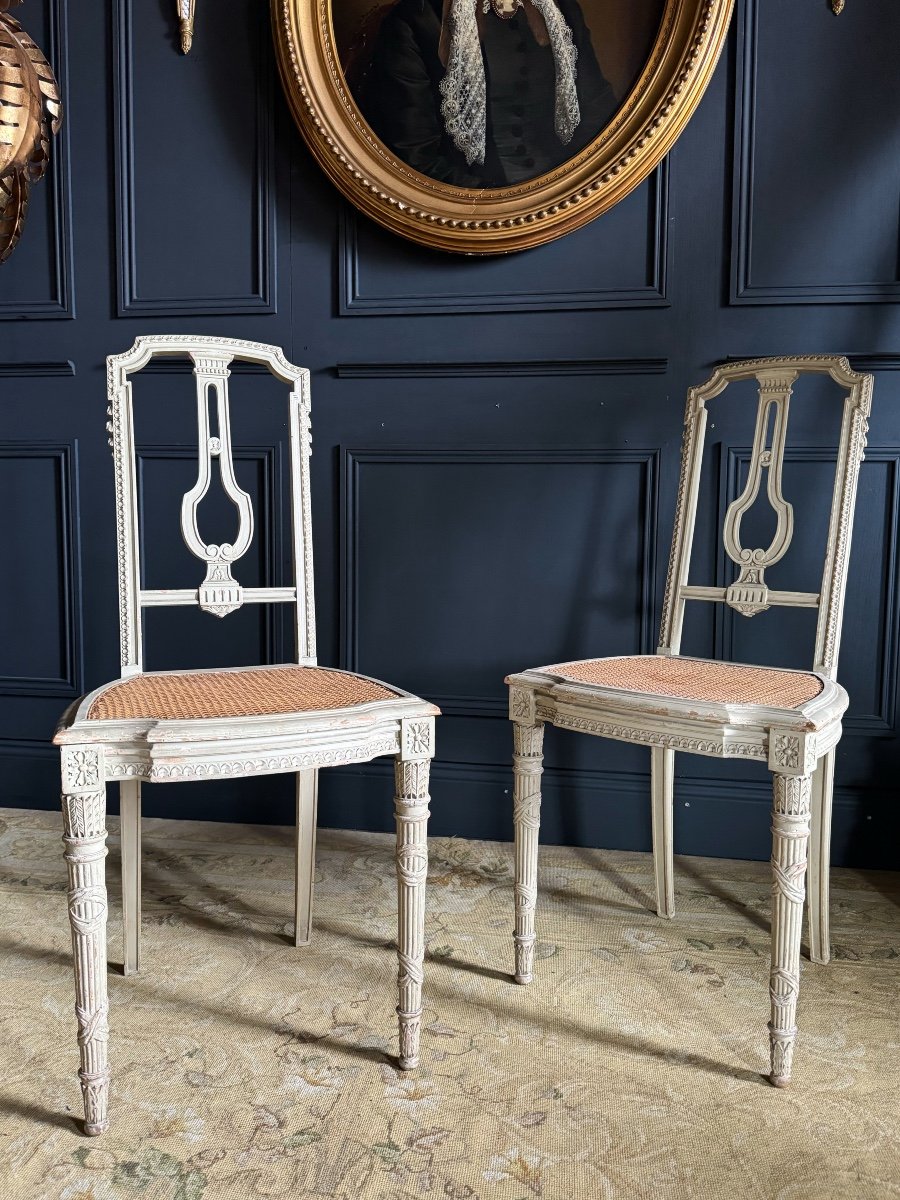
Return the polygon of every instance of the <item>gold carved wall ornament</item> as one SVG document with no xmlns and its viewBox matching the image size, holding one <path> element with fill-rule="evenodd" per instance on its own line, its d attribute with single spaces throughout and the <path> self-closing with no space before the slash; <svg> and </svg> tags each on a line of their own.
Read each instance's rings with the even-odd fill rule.
<svg viewBox="0 0 900 1200">
<path fill-rule="evenodd" d="M 31 184 L 43 177 L 49 163 L 50 137 L 58 132 L 62 116 L 59 88 L 52 70 L 41 51 L 7 10 L 20 4 L 20 0 L 0 0 L 0 263 L 6 261 L 19 241 L 26 212 Z"/>
<path fill-rule="evenodd" d="M 280 73 L 293 116 L 318 163 L 338 189 L 368 217 L 416 243 L 462 254 L 497 254 L 541 245 L 581 227 L 626 196 L 655 169 L 680 135 L 708 85 L 727 34 L 734 0 L 381 0 L 270 0 Z"/>
<path fill-rule="evenodd" d="M 196 0 L 176 0 L 180 31 L 182 53 L 188 54 L 192 45 L 194 26 Z"/>
</svg>

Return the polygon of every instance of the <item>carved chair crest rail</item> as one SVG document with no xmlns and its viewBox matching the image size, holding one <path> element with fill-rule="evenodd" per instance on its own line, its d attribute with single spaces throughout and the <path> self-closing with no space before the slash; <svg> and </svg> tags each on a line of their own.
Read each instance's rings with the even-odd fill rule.
<svg viewBox="0 0 900 1200">
<path fill-rule="evenodd" d="M 401 1070 L 417 1066 L 422 1006 L 429 769 L 434 750 L 435 706 L 400 689 L 362 675 L 318 667 L 316 660 L 309 461 L 311 450 L 309 371 L 290 364 L 278 347 L 221 337 L 158 335 L 138 338 L 129 352 L 108 358 L 109 434 L 114 459 L 122 677 L 78 700 L 64 715 L 54 739 L 61 749 L 62 801 L 75 972 L 76 1006 L 86 1133 L 99 1134 L 108 1127 L 108 1019 L 105 783 L 118 780 L 120 789 L 125 974 L 138 971 L 140 943 L 140 812 L 142 784 L 295 772 L 297 781 L 297 839 L 295 865 L 295 943 L 308 944 L 311 932 L 318 769 L 390 755 L 395 757 L 398 902 L 398 1011 Z M 130 376 L 159 355 L 189 357 L 196 380 L 199 474 L 181 503 L 181 536 L 205 571 L 196 588 L 156 590 L 142 586 L 134 423 Z M 233 571 L 251 544 L 254 531 L 252 497 L 238 485 L 234 467 L 228 383 L 232 360 L 261 364 L 288 387 L 293 577 L 290 586 L 243 588 Z M 296 663 L 200 671 L 144 672 L 141 614 L 146 607 L 193 604 L 217 617 L 226 617 L 246 603 L 287 603 L 295 609 Z M 238 532 L 233 542 L 208 543 L 198 528 L 198 506 L 213 482 L 213 459 L 218 461 L 222 489 L 237 510 Z"/>
<path fill-rule="evenodd" d="M 509 717 L 514 724 L 515 928 L 515 979 L 526 984 L 533 976 L 542 749 L 544 724 L 650 747 L 653 846 L 658 914 L 673 917 L 673 790 L 675 751 L 761 762 L 773 776 L 773 891 L 770 996 L 771 1082 L 786 1087 L 791 1075 L 800 975 L 800 943 L 805 886 L 808 875 L 811 960 L 824 964 L 829 959 L 828 876 L 835 749 L 849 697 L 836 678 L 853 516 L 871 406 L 873 376 L 853 371 L 845 357 L 800 355 L 741 362 L 718 367 L 708 381 L 688 393 L 674 533 L 665 591 L 658 653 L 569 662 L 509 675 Z M 828 375 L 843 392 L 842 418 L 822 580 L 818 592 L 785 591 L 770 587 L 764 574 L 787 553 L 794 533 L 794 513 L 781 488 L 789 410 L 794 383 L 803 374 Z M 724 550 L 735 566 L 736 578 L 727 587 L 691 586 L 689 575 L 709 403 L 733 382 L 752 379 L 759 385 L 755 428 L 746 485 L 724 514 Z M 685 657 L 680 652 L 686 602 L 721 602 L 749 618 L 773 606 L 806 607 L 818 610 L 812 671 L 792 671 Z M 765 475 L 765 494 L 775 514 L 775 532 L 768 547 L 744 546 L 741 521 L 760 495 Z"/>
</svg>

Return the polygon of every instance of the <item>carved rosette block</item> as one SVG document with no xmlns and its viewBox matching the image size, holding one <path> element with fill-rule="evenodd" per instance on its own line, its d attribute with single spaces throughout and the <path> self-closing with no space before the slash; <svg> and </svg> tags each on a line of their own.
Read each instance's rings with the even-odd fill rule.
<svg viewBox="0 0 900 1200">
<path fill-rule="evenodd" d="M 535 714 L 536 700 L 534 690 L 517 686 L 509 686 L 509 719 L 514 722 L 533 725 L 535 720 Z"/>
<path fill-rule="evenodd" d="M 541 796 L 540 785 L 543 757 L 544 724 L 526 725 L 515 723 L 514 728 L 514 772 L 515 916 L 514 942 L 515 954 L 515 982 L 525 984 L 532 980 L 535 938 L 535 913 L 537 894 L 538 847 Z"/>
<path fill-rule="evenodd" d="M 815 769 L 817 760 L 815 736 L 806 732 L 788 729 L 772 728 L 769 731 L 768 758 L 769 769 L 774 773 L 799 776 L 811 775 Z"/>
<path fill-rule="evenodd" d="M 773 778 L 772 915 L 770 991 L 771 1015 L 769 1026 L 771 1049 L 771 1082 L 778 1087 L 786 1087 L 790 1081 L 793 1051 L 797 1035 L 796 1011 L 800 979 L 800 953 L 810 821 L 810 775 L 787 775 L 775 774 Z"/>
<path fill-rule="evenodd" d="M 399 1066 L 401 1070 L 410 1070 L 418 1066 L 422 1008 L 422 987 L 424 978 L 425 910 L 428 857 L 427 828 L 429 813 L 429 785 L 430 763 L 434 745 L 434 719 L 428 717 L 401 721 L 401 753 L 395 761 L 396 862 L 398 897 L 398 982 Z"/>
<path fill-rule="evenodd" d="M 62 808 L 64 827 L 65 859 L 68 871 L 68 910 L 72 935 L 80 1064 L 79 1074 L 84 1101 L 85 1131 L 88 1135 L 100 1134 L 108 1128 L 107 1106 L 109 1077 L 107 1048 L 108 1036 L 107 962 L 106 943 L 107 900 L 105 884 L 106 826 L 105 784 L 102 749 L 95 747 L 64 747 L 62 751 Z"/>
</svg>

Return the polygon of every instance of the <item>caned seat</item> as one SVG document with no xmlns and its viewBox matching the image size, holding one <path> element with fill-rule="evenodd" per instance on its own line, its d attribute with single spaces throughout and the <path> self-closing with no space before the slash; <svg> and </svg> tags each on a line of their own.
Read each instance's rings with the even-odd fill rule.
<svg viewBox="0 0 900 1200">
<path fill-rule="evenodd" d="M 825 681 L 815 673 L 767 668 L 703 659 L 641 655 L 575 661 L 541 668 L 537 670 L 564 683 L 569 682 L 629 693 L 636 702 L 653 701 L 654 696 L 735 706 L 760 706 L 796 710 L 823 692 Z"/>
<path fill-rule="evenodd" d="M 399 1068 L 407 1071 L 418 1064 L 422 1003 L 429 766 L 434 752 L 434 705 L 391 685 L 357 674 L 317 665 L 310 492 L 311 420 L 308 370 L 291 365 L 278 347 L 220 337 L 157 335 L 139 338 L 128 352 L 108 358 L 109 429 L 115 475 L 121 677 L 75 702 L 63 716 L 54 739 L 61 751 L 62 796 L 85 1132 L 98 1135 L 108 1127 L 108 1054 L 105 855 L 107 782 L 119 784 L 125 975 L 139 970 L 141 893 L 141 797 L 144 784 L 293 773 L 296 779 L 294 941 L 300 947 L 311 940 L 318 769 L 390 756 L 394 759 L 396 827 Z M 184 544 L 202 566 L 190 587 L 157 589 L 144 586 L 139 529 L 138 464 L 131 377 L 159 355 L 189 359 L 195 379 L 197 434 L 197 479 L 181 500 L 180 525 Z M 272 424 L 289 431 L 291 537 L 289 554 L 291 571 L 285 583 L 245 588 L 234 575 L 254 538 L 253 502 L 237 480 L 232 444 L 229 381 L 233 359 L 265 368 L 287 387 L 287 423 L 273 412 Z M 154 607 L 194 606 L 213 619 L 226 617 L 247 603 L 284 605 L 291 619 L 282 623 L 294 644 L 295 662 L 216 670 L 145 672 L 143 649 L 143 610 Z M 219 487 L 236 512 L 226 541 L 200 526 L 200 505 L 212 487 Z"/>
<path fill-rule="evenodd" d="M 108 685 L 90 697 L 84 716 L 85 721 L 144 719 L 167 720 L 218 719 L 297 714 L 351 708 L 381 700 L 397 699 L 403 692 L 363 676 L 331 669 L 288 664 L 267 667 L 221 670 L 146 673 Z"/>
<path fill-rule="evenodd" d="M 533 978 L 540 790 L 545 725 L 648 746 L 657 912 L 664 917 L 674 916 L 673 816 L 674 758 L 676 751 L 767 765 L 773 777 L 772 859 L 773 893 L 770 986 L 770 1080 L 784 1087 L 791 1077 L 800 976 L 800 934 L 808 874 L 811 959 L 824 964 L 829 959 L 828 874 L 835 749 L 849 699 L 836 677 L 853 516 L 874 380 L 851 369 L 847 359 L 834 356 L 803 356 L 726 364 L 688 394 L 673 539 L 664 595 L 658 654 L 585 659 L 527 670 L 508 676 L 510 720 L 514 723 L 515 931 L 515 980 L 525 984 Z M 842 414 L 824 566 L 819 589 L 808 592 L 779 590 L 765 576 L 786 554 L 794 534 L 794 507 L 782 491 L 782 474 L 793 385 L 801 374 L 824 376 L 842 392 Z M 709 401 L 721 395 L 732 381 L 755 380 L 758 386 L 755 427 L 744 485 L 724 512 L 722 538 L 733 576 L 710 586 L 689 583 Z M 775 606 L 816 609 L 818 616 L 812 671 L 787 670 L 685 657 L 680 652 L 686 602 L 726 603 L 735 613 L 750 618 Z M 775 532 L 768 547 L 742 541 L 743 518 L 764 496 L 775 515 Z"/>
</svg>

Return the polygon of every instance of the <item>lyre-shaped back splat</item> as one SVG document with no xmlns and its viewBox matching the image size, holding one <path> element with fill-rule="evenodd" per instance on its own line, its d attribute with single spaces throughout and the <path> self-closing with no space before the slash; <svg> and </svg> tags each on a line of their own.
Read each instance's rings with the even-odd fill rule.
<svg viewBox="0 0 900 1200">
<path fill-rule="evenodd" d="M 251 497 L 239 487 L 235 477 L 231 441 L 228 384 L 230 355 L 202 356 L 191 353 L 196 378 L 198 429 L 198 477 L 196 483 L 183 497 L 181 509 L 181 528 L 184 541 L 190 551 L 207 565 L 207 574 L 197 594 L 200 608 L 222 618 L 243 605 L 243 590 L 231 574 L 231 564 L 244 555 L 251 543 L 253 532 L 253 515 Z M 200 536 L 197 519 L 198 506 L 209 489 L 213 459 L 217 456 L 223 489 L 238 511 L 239 521 L 237 537 L 233 543 L 206 543 Z M 216 392 L 218 436 L 211 436 L 210 429 L 208 396 L 210 388 Z"/>
<path fill-rule="evenodd" d="M 726 552 L 740 568 L 739 578 L 726 590 L 725 602 L 744 616 L 751 617 L 769 608 L 768 589 L 764 577 L 765 569 L 781 559 L 789 547 L 793 533 L 793 508 L 782 495 L 782 475 L 790 397 L 798 374 L 797 370 L 772 370 L 758 372 L 759 399 L 754 439 L 747 481 L 743 491 L 731 504 L 726 513 L 723 532 Z M 777 518 L 776 530 L 769 548 L 744 548 L 740 541 L 740 527 L 744 515 L 753 505 L 759 493 L 763 469 L 767 471 L 767 496 Z M 768 436 L 773 408 L 774 420 L 770 446 Z"/>
</svg>

